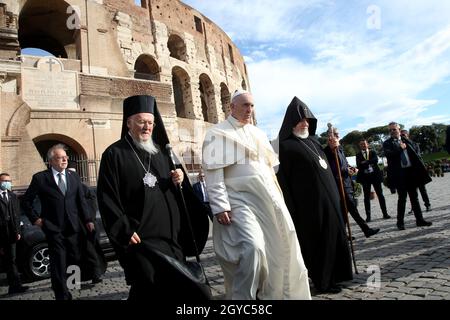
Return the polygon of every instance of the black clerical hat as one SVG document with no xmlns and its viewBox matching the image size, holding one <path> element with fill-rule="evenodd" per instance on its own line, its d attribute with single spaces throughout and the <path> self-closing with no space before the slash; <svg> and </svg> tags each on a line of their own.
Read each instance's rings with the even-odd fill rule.
<svg viewBox="0 0 450 320">
<path fill-rule="evenodd" d="M 152 138 L 155 144 L 158 144 L 162 150 L 165 150 L 166 145 L 170 143 L 160 114 L 158 110 L 156 100 L 153 96 L 145 95 L 137 95 L 126 98 L 123 103 L 123 119 L 121 137 L 122 138 L 127 134 L 128 130 L 127 123 L 127 119 L 131 116 L 140 113 L 152 113 L 154 116 L 154 120 L 155 126 L 152 133 Z"/>
<path fill-rule="evenodd" d="M 287 109 L 279 134 L 279 141 L 282 141 L 288 138 L 292 133 L 293 128 L 303 119 L 308 119 L 309 127 L 309 135 L 313 137 L 316 133 L 317 125 L 317 120 L 312 113 L 306 104 L 296 97 L 294 97 Z"/>
</svg>

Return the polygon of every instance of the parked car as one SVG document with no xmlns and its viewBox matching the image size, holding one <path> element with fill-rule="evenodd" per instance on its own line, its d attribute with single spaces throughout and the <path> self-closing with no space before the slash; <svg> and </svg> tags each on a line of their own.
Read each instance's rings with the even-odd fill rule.
<svg viewBox="0 0 450 320">
<path fill-rule="evenodd" d="M 50 277 L 50 260 L 47 241 L 44 233 L 41 228 L 32 224 L 25 213 L 22 208 L 20 220 L 21 220 L 21 239 L 17 244 L 17 255 L 16 262 L 19 269 L 27 281 L 35 281 L 45 279 Z M 115 253 L 111 245 L 104 229 L 99 211 L 97 209 L 96 216 L 96 222 L 99 229 L 98 232 L 100 245 L 107 260 L 111 260 L 115 259 Z M 19 188 L 14 190 L 20 199 L 25 192 L 27 188 Z M 38 212 L 40 209 L 40 202 L 37 196 L 33 205 Z M 0 272 L 5 272 L 2 261 L 0 255 Z M 97 187 L 89 187 L 95 192 Z"/>
</svg>

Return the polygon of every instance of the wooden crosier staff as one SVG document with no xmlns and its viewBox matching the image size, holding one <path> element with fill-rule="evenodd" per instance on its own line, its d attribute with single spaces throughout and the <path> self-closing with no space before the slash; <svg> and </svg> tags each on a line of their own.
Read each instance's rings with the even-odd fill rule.
<svg viewBox="0 0 450 320">
<path fill-rule="evenodd" d="M 344 213 L 344 217 L 347 227 L 350 244 L 353 263 L 354 265 L 355 273 L 358 274 L 356 263 L 352 236 L 347 207 L 346 201 L 346 197 L 344 189 L 342 176 L 341 174 L 340 163 L 338 157 L 337 148 L 335 148 L 331 151 L 333 151 L 335 159 L 336 167 L 338 172 L 339 182 L 339 192 L 341 200 L 343 205 Z M 328 139 L 339 139 L 339 135 L 335 127 L 330 123 L 328 123 Z"/>
</svg>

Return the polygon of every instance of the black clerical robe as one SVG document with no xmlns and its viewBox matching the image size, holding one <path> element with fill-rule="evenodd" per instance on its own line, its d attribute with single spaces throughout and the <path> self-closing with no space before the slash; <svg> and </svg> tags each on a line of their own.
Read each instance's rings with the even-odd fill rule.
<svg viewBox="0 0 450 320">
<path fill-rule="evenodd" d="M 308 138 L 303 141 L 293 135 L 281 142 L 279 151 L 280 165 L 277 176 L 288 208 L 293 218 L 305 263 L 315 287 L 320 290 L 326 290 L 338 282 L 352 279 L 351 258 L 340 207 L 338 190 L 328 163 L 328 168 L 324 169 L 319 162 L 319 154 L 323 159 L 327 159 L 321 147 L 314 139 Z"/>
<path fill-rule="evenodd" d="M 186 256 L 194 255 L 190 233 L 186 227 L 186 222 L 178 191 L 172 182 L 170 175 L 170 159 L 166 154 L 160 151 L 156 154 L 151 156 L 146 152 L 137 148 L 128 134 L 124 138 L 115 143 L 105 150 L 101 161 L 97 191 L 100 212 L 109 238 L 119 257 L 119 261 L 124 269 L 127 283 L 132 286 L 146 287 L 151 295 L 157 296 L 156 290 L 164 297 L 162 290 L 173 290 L 173 285 L 178 285 L 175 294 L 185 291 L 182 283 L 176 283 L 177 277 L 164 262 L 154 254 L 154 250 L 161 252 L 180 261 Z M 200 253 L 206 243 L 209 224 L 207 214 L 202 205 L 195 196 L 186 176 L 183 185 L 186 200 L 188 204 L 198 248 Z M 144 186 L 143 178 L 147 171 L 153 174 L 158 181 L 154 187 Z M 135 231 L 143 243 L 136 245 L 129 245 L 129 241 Z"/>
</svg>

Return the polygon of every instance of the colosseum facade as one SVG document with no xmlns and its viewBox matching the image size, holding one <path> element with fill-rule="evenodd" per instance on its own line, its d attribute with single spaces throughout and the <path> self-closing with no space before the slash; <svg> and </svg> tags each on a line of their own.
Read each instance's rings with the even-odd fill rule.
<svg viewBox="0 0 450 320">
<path fill-rule="evenodd" d="M 7 171 L 12 175 L 15 185 L 27 185 L 35 172 L 45 169 L 45 152 L 52 145 L 60 141 L 68 146 L 70 157 L 76 161 L 78 170 L 87 183 L 95 184 L 99 160 L 106 147 L 119 138 L 122 119 L 122 102 L 125 97 L 136 94 L 149 94 L 155 96 L 175 151 L 185 162 L 189 170 L 198 170 L 205 129 L 225 118 L 229 114 L 230 93 L 240 88 L 249 90 L 247 70 L 242 56 L 229 37 L 214 23 L 195 9 L 177 0 L 144 0 L 138 5 L 132 0 L 0 0 L 0 118 L 1 140 L 0 171 Z M 30 48 L 45 50 L 49 56 L 35 56 L 21 51 Z"/>
</svg>

